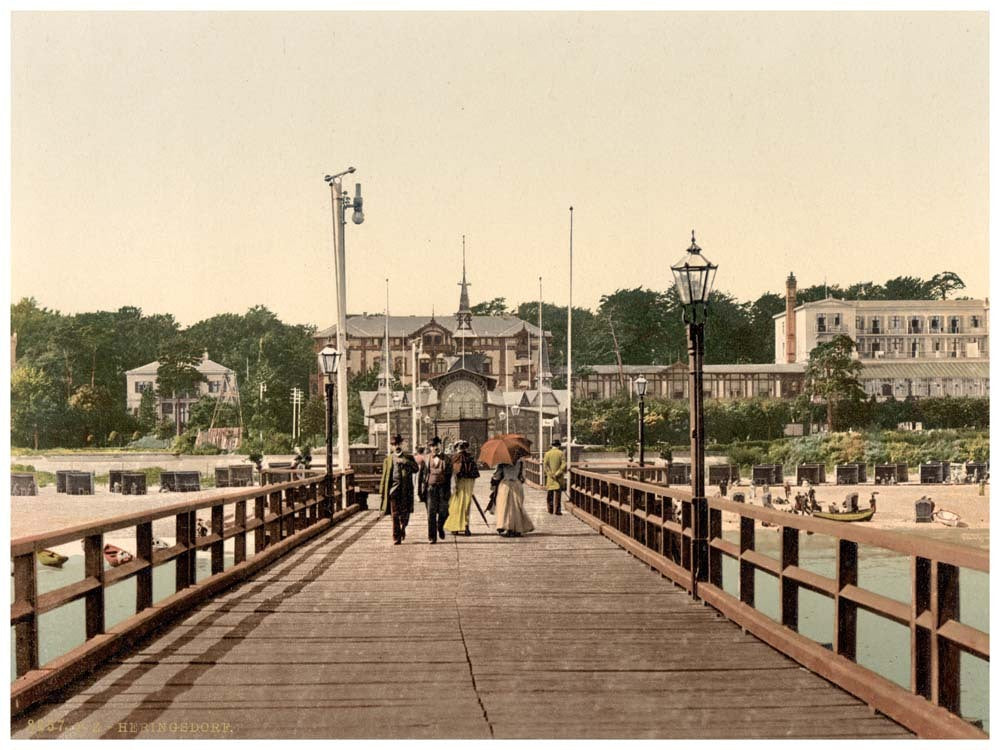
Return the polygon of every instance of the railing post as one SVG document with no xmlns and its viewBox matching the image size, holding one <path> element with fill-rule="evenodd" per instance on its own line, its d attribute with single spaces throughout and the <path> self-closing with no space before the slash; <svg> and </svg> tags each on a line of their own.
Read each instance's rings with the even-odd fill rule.
<svg viewBox="0 0 1000 750">
<path fill-rule="evenodd" d="M 697 574 L 693 558 L 693 544 L 692 540 L 693 532 L 693 510 L 691 501 L 681 499 L 681 525 L 682 529 L 681 542 L 681 565 L 690 574 L 689 581 L 689 591 L 695 591 L 697 586 L 696 578 Z"/>
<path fill-rule="evenodd" d="M 224 505 L 217 505 L 212 507 L 211 512 L 211 534 L 219 536 L 218 540 L 212 543 L 211 548 L 211 571 L 213 575 L 220 573 L 224 571 L 224 540 L 222 539 L 224 526 Z"/>
<path fill-rule="evenodd" d="M 741 602 L 751 607 L 755 607 L 755 568 L 753 564 L 742 559 L 742 553 L 755 550 L 755 521 L 753 517 L 740 516 L 740 548 L 741 558 L 739 562 L 739 596 Z"/>
<path fill-rule="evenodd" d="M 722 556 L 722 552 L 712 547 L 711 542 L 716 539 L 721 539 L 722 535 L 722 514 L 721 510 L 709 508 L 709 515 L 708 543 L 709 547 L 709 571 L 708 580 L 710 584 L 720 589 L 723 585 Z"/>
<path fill-rule="evenodd" d="M 929 700 L 932 698 L 931 684 L 932 680 L 932 650 L 931 645 L 932 633 L 931 629 L 918 624 L 918 619 L 925 613 L 931 612 L 932 571 L 932 560 L 917 556 L 912 559 L 911 568 L 911 691 Z"/>
<path fill-rule="evenodd" d="M 951 620 L 959 620 L 959 569 L 951 565 L 935 561 L 931 567 L 937 569 L 933 578 L 931 601 L 934 632 L 931 644 L 932 664 L 932 696 L 935 703 L 955 714 L 960 714 L 960 651 L 954 644 L 938 635 L 937 629 Z"/>
<path fill-rule="evenodd" d="M 105 621 L 104 614 L 104 573 L 103 534 L 98 534 L 84 538 L 84 578 L 96 578 L 100 585 L 85 595 L 85 608 L 86 636 L 88 640 L 104 632 Z"/>
<path fill-rule="evenodd" d="M 196 582 L 195 561 L 195 551 L 193 547 L 195 539 L 196 518 L 194 512 L 183 512 L 176 515 L 176 542 L 186 549 L 176 558 L 175 567 L 175 586 L 177 593 Z"/>
<path fill-rule="evenodd" d="M 255 554 L 259 552 L 267 546 L 267 530 L 264 523 L 266 513 L 267 495 L 263 494 L 254 497 L 254 518 L 258 523 L 254 531 L 254 548 Z"/>
<path fill-rule="evenodd" d="M 856 586 L 858 579 L 858 547 L 857 543 L 841 539 L 838 543 L 837 556 L 837 592 L 834 603 L 835 615 L 835 623 L 834 652 L 852 660 L 856 660 L 857 612 L 857 605 L 841 596 L 845 586 Z"/>
<path fill-rule="evenodd" d="M 246 560 L 246 500 L 238 500 L 235 505 L 235 517 L 234 522 L 237 530 L 237 534 L 234 538 L 234 564 L 240 564 Z"/>
<path fill-rule="evenodd" d="M 147 563 L 149 567 L 136 573 L 136 614 L 152 605 L 153 601 L 153 542 L 152 521 L 136 525 L 136 558 Z"/>
<path fill-rule="evenodd" d="M 282 498 L 283 492 L 280 490 L 269 493 L 269 511 L 274 516 L 274 520 L 268 525 L 268 534 L 270 538 L 270 544 L 274 544 L 281 540 L 283 527 L 281 515 L 282 511 Z"/>
<path fill-rule="evenodd" d="M 798 631 L 798 584 L 784 575 L 785 569 L 790 566 L 797 566 L 799 558 L 799 532 L 797 528 L 781 526 L 781 574 L 779 578 L 779 604 L 781 612 L 781 624 L 795 631 Z"/>
<path fill-rule="evenodd" d="M 14 601 L 23 603 L 29 607 L 29 613 L 15 625 L 16 657 L 16 673 L 19 677 L 39 667 L 38 641 L 37 587 L 36 555 L 32 552 L 14 557 Z"/>
</svg>

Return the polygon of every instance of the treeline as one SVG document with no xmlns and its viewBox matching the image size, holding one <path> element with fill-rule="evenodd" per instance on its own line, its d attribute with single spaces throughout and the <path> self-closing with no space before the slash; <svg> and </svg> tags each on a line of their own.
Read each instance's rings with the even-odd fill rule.
<svg viewBox="0 0 1000 750">
<path fill-rule="evenodd" d="M 297 387 L 308 393 L 308 376 L 316 369 L 312 342 L 315 326 L 285 324 L 263 305 L 250 308 L 245 314 L 219 314 L 183 329 L 170 314 L 145 315 L 139 307 L 65 315 L 26 298 L 11 306 L 11 328 L 17 335 L 17 366 L 11 375 L 11 437 L 13 446 L 52 447 L 98 447 L 124 444 L 141 435 L 173 436 L 177 429 L 156 414 L 154 393 L 145 394 L 138 418 L 126 413 L 125 372 L 155 360 L 160 361 L 159 388 L 164 395 L 193 390 L 197 383 L 196 364 L 206 349 L 211 359 L 235 371 L 241 395 L 240 409 L 217 410 L 209 398 L 192 410 L 190 429 L 176 447 L 188 450 L 197 427 L 243 424 L 267 453 L 288 451 L 292 421 L 291 388 Z M 676 293 L 671 286 L 665 292 L 643 288 L 621 289 L 602 297 L 597 310 L 573 308 L 574 370 L 601 364 L 668 364 L 686 358 L 686 334 Z M 706 363 L 771 362 L 774 350 L 773 315 L 784 310 L 784 294 L 766 293 L 752 301 L 741 301 L 723 291 L 714 293 L 706 333 Z M 901 276 L 879 285 L 867 282 L 845 287 L 815 285 L 798 291 L 799 303 L 826 297 L 918 299 L 939 298 L 965 286 L 955 274 L 945 271 L 929 280 Z M 550 363 L 555 369 L 566 365 L 566 307 L 542 304 L 542 326 L 554 334 Z M 532 323 L 538 320 L 538 302 L 525 302 L 511 308 L 502 297 L 474 306 L 475 314 L 514 314 Z M 364 373 L 351 382 L 351 436 L 356 439 L 365 435 L 357 392 L 370 387 L 374 373 Z M 305 436 L 322 435 L 324 406 L 320 398 L 310 398 L 303 407 L 302 429 Z"/>
<path fill-rule="evenodd" d="M 596 310 L 573 307 L 573 370 L 591 365 L 624 363 L 665 365 L 686 360 L 686 333 L 679 299 L 673 286 L 663 291 L 644 288 L 621 289 L 602 297 Z M 774 315 L 785 311 L 785 293 L 768 292 L 753 300 L 743 301 L 724 291 L 718 290 L 712 294 L 709 316 L 706 323 L 705 364 L 756 363 L 774 362 Z M 850 300 L 867 299 L 929 300 L 942 299 L 966 285 L 954 272 L 944 271 L 927 280 L 910 276 L 895 277 L 882 283 L 862 282 L 843 287 L 836 285 L 814 285 L 796 290 L 797 305 L 830 297 Z M 554 368 L 566 366 L 567 307 L 542 303 L 542 326 L 553 333 L 550 361 Z M 495 298 L 472 307 L 475 314 L 488 315 L 512 314 L 537 325 L 538 301 L 524 302 L 516 306 L 508 305 L 505 298 Z"/>
<path fill-rule="evenodd" d="M 16 366 L 11 376 L 11 437 L 13 446 L 50 447 L 98 447 L 123 444 L 138 436 L 158 433 L 162 438 L 173 435 L 173 422 L 160 420 L 154 409 L 152 392 L 145 395 L 138 418 L 126 412 L 125 372 L 155 360 L 165 363 L 170 372 L 161 371 L 160 388 L 168 397 L 171 387 L 182 392 L 195 384 L 191 371 L 206 349 L 211 359 L 235 371 L 241 395 L 240 413 L 231 407 L 216 415 L 212 398 L 192 408 L 191 427 L 203 426 L 215 415 L 217 427 L 241 423 L 259 435 L 291 431 L 290 389 L 295 385 L 308 393 L 308 377 L 315 368 L 312 337 L 315 326 L 283 324 L 272 311 L 259 305 L 242 314 L 220 314 L 183 329 L 172 315 L 145 315 L 138 307 L 68 315 L 39 306 L 35 300 L 26 298 L 11 306 L 11 328 L 17 335 Z"/>
<path fill-rule="evenodd" d="M 945 397 L 937 398 L 876 401 L 872 399 L 840 404 L 834 426 L 835 430 L 895 430 L 901 422 L 922 422 L 924 429 L 965 428 L 986 429 L 989 425 L 989 398 Z M 744 441 L 766 441 L 782 437 L 785 425 L 794 422 L 804 423 L 806 431 L 811 431 L 811 425 L 825 423 L 826 410 L 824 404 L 811 404 L 806 399 L 790 400 L 752 398 L 732 401 L 709 400 L 705 402 L 705 428 L 708 444 L 729 444 Z M 606 446 L 617 449 L 634 449 L 638 438 L 638 402 L 621 396 L 608 400 L 575 400 L 573 410 L 573 438 L 579 442 Z M 680 446 L 689 444 L 690 424 L 687 401 L 660 399 L 645 399 L 645 438 L 647 446 L 666 445 Z"/>
</svg>

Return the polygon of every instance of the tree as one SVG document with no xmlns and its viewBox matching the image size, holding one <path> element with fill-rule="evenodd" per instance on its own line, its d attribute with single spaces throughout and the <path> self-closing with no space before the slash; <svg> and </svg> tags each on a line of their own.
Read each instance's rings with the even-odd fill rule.
<svg viewBox="0 0 1000 750">
<path fill-rule="evenodd" d="M 906 276 L 900 276 L 886 281 L 884 285 L 885 299 L 894 300 L 926 300 L 933 299 L 933 294 L 928 282 L 916 277 Z"/>
<path fill-rule="evenodd" d="M 138 415 L 138 423 L 140 431 L 145 435 L 150 433 L 155 429 L 157 421 L 156 398 L 156 394 L 152 388 L 147 387 L 142 391 Z"/>
<path fill-rule="evenodd" d="M 855 346 L 853 341 L 847 336 L 839 335 L 830 341 L 817 345 L 810 353 L 805 374 L 806 392 L 812 399 L 819 399 L 826 403 L 827 417 L 827 429 L 832 431 L 836 406 L 838 402 L 847 401 L 856 402 L 864 398 L 864 391 L 858 380 L 862 367 L 860 362 L 852 357 Z"/>
<path fill-rule="evenodd" d="M 943 300 L 947 299 L 948 293 L 960 289 L 964 289 L 965 285 L 961 278 L 955 273 L 950 271 L 944 271 L 934 275 L 928 284 L 931 290 Z"/>
<path fill-rule="evenodd" d="M 157 387 L 161 398 L 169 396 L 174 399 L 174 412 L 175 434 L 181 435 L 180 410 L 176 400 L 183 395 L 195 393 L 199 383 L 207 381 L 205 376 L 195 368 L 200 359 L 196 346 L 183 338 L 179 337 L 165 346 L 159 356 L 159 366 L 157 372 Z"/>
<path fill-rule="evenodd" d="M 301 434 L 307 439 L 320 435 L 325 441 L 326 429 L 326 404 L 324 395 L 318 395 L 309 398 L 302 407 L 300 418 L 301 422 L 300 427 Z M 336 401 L 334 401 L 334 419 L 336 412 Z"/>
<path fill-rule="evenodd" d="M 489 301 L 474 305 L 470 308 L 473 315 L 494 316 L 505 316 L 510 314 L 510 313 L 505 297 L 496 297 Z"/>
<path fill-rule="evenodd" d="M 19 445 L 32 444 L 36 451 L 54 431 L 64 409 L 62 403 L 59 384 L 54 381 L 40 369 L 19 364 L 11 375 L 11 438 L 13 443 Z"/>
</svg>

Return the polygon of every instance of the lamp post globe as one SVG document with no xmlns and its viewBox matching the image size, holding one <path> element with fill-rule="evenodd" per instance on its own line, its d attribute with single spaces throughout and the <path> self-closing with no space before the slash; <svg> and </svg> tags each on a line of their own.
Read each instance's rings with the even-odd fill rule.
<svg viewBox="0 0 1000 750">
<path fill-rule="evenodd" d="M 698 583 L 709 579 L 709 553 L 708 549 L 709 512 L 705 489 L 705 448 L 703 372 L 704 334 L 708 300 L 711 293 L 718 266 L 703 256 L 692 229 L 691 244 L 682 258 L 671 267 L 677 293 L 683 308 L 683 320 L 687 324 L 688 340 L 691 440 L 692 524 L 691 550 L 692 570 L 692 593 L 697 596 Z"/>
</svg>

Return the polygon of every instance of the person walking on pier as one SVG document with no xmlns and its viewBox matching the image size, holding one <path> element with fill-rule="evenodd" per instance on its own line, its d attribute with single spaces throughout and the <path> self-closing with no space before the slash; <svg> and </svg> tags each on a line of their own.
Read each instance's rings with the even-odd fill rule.
<svg viewBox="0 0 1000 750">
<path fill-rule="evenodd" d="M 561 442 L 556 438 L 552 443 L 552 447 L 544 454 L 543 463 L 546 481 L 547 499 L 547 509 L 549 514 L 561 515 L 561 494 L 564 487 L 564 479 L 566 467 L 565 455 L 561 449 Z"/>
<path fill-rule="evenodd" d="M 392 451 L 384 459 L 380 488 L 381 500 L 380 511 L 392 515 L 392 528 L 394 544 L 400 544 L 405 538 L 405 532 L 409 517 L 413 510 L 413 475 L 419 469 L 412 454 L 404 453 L 402 446 L 403 440 L 401 435 L 397 434 L 391 439 Z"/>
<path fill-rule="evenodd" d="M 501 536 L 518 536 L 534 530 L 533 523 L 524 510 L 523 479 L 523 462 L 519 457 L 514 464 L 504 463 L 498 465 L 492 481 L 497 482 L 496 503 L 496 529 Z"/>
<path fill-rule="evenodd" d="M 456 444 L 456 451 L 452 456 L 452 470 L 455 477 L 455 489 L 451 496 L 447 521 L 444 526 L 445 530 L 455 534 L 463 533 L 467 536 L 471 535 L 469 527 L 469 517 L 475 480 L 480 475 L 475 460 L 468 452 L 468 442 L 460 439 Z"/>
<path fill-rule="evenodd" d="M 449 513 L 449 507 L 452 466 L 451 462 L 442 449 L 440 438 L 436 436 L 431 441 L 432 451 L 431 456 L 426 460 L 422 471 L 426 474 L 424 484 L 427 493 L 428 537 L 431 544 L 435 544 L 437 540 L 445 538 L 445 523 Z"/>
<path fill-rule="evenodd" d="M 425 446 L 419 446 L 414 457 L 418 465 L 417 484 L 417 495 L 420 502 L 426 504 L 428 499 L 427 474 L 428 476 L 428 461 L 429 457 L 425 452 Z"/>
</svg>

